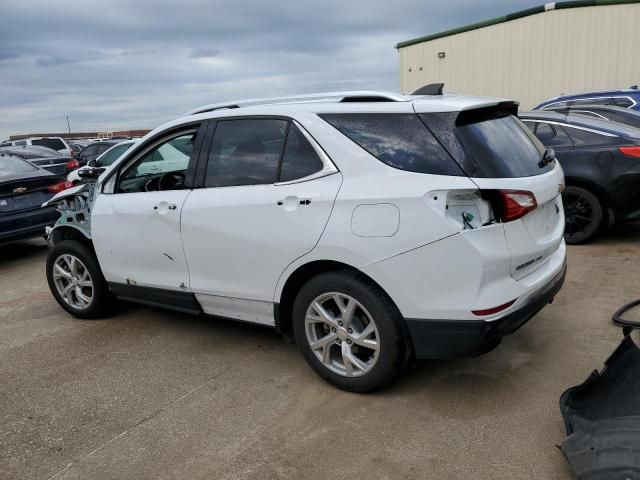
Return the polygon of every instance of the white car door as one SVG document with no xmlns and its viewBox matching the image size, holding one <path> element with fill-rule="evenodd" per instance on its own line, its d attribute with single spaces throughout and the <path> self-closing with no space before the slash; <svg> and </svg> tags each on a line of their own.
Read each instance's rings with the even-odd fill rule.
<svg viewBox="0 0 640 480">
<path fill-rule="evenodd" d="M 341 175 L 314 141 L 296 123 L 280 119 L 245 119 L 217 121 L 203 180 L 203 188 L 196 188 L 186 200 L 182 215 L 183 244 L 190 273 L 191 288 L 206 313 L 273 325 L 273 295 L 278 278 L 289 264 L 314 248 L 327 222 L 342 179 Z"/>
<path fill-rule="evenodd" d="M 149 287 L 188 292 L 188 271 L 182 247 L 180 227 L 180 217 L 184 202 L 191 190 L 183 183 L 190 168 L 195 168 L 194 145 L 198 134 L 196 126 L 169 135 L 153 142 L 146 148 L 139 149 L 132 159 L 124 161 L 115 178 L 106 182 L 103 192 L 97 198 L 92 210 L 92 236 L 98 258 L 106 279 L 111 283 L 142 287 Z M 171 155 L 162 156 L 168 150 Z M 153 168 L 147 166 L 151 163 Z"/>
</svg>

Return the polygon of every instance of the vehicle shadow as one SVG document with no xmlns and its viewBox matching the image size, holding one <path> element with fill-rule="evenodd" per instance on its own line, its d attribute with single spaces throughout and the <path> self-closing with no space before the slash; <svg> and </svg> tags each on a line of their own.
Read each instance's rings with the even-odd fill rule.
<svg viewBox="0 0 640 480">
<path fill-rule="evenodd" d="M 17 242 L 4 245 L 0 245 L 0 265 L 12 262 L 19 260 L 23 260 L 45 255 L 48 247 L 44 239 L 34 239 L 30 240 Z"/>
<path fill-rule="evenodd" d="M 633 222 L 629 223 L 616 224 L 612 229 L 601 233 L 599 237 L 594 240 L 594 243 L 605 242 L 614 243 L 612 242 L 627 241 L 640 241 L 640 222 Z"/>
</svg>

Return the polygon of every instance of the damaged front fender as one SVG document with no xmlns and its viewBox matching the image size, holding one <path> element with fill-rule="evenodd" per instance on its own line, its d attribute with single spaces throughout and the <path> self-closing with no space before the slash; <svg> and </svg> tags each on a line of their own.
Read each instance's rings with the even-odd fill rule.
<svg viewBox="0 0 640 480">
<path fill-rule="evenodd" d="M 85 238 L 91 241 L 91 212 L 97 192 L 95 183 L 87 183 L 71 188 L 59 193 L 43 204 L 43 207 L 48 206 L 55 206 L 60 213 L 60 217 L 53 227 L 47 230 L 48 244 L 53 245 L 62 239 L 73 238 L 73 235 L 68 234 L 70 228 L 72 232 L 77 232 Z"/>
</svg>

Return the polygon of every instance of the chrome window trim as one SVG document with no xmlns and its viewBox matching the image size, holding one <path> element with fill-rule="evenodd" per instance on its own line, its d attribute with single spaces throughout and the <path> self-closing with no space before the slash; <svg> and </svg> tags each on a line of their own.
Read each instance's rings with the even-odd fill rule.
<svg viewBox="0 0 640 480">
<path fill-rule="evenodd" d="M 557 125 L 564 127 L 577 129 L 604 136 L 616 138 L 620 136 L 606 132 L 596 130 L 585 127 L 573 125 L 561 122 L 555 121 L 535 119 L 525 118 L 521 118 L 522 121 L 528 121 L 536 123 L 543 123 Z"/>
<path fill-rule="evenodd" d="M 545 105 L 540 110 L 544 110 L 551 106 L 563 103 L 567 104 L 569 102 L 583 102 L 587 104 L 591 100 L 623 98 L 626 98 L 633 103 L 627 107 L 619 107 L 622 108 L 632 108 L 638 104 L 632 97 L 624 95 L 618 95 L 614 96 L 610 95 L 604 95 L 606 96 L 590 97 L 586 98 L 570 99 L 559 100 Z M 573 105 L 565 105 L 570 108 Z M 613 106 L 617 106 L 614 102 Z"/>
</svg>

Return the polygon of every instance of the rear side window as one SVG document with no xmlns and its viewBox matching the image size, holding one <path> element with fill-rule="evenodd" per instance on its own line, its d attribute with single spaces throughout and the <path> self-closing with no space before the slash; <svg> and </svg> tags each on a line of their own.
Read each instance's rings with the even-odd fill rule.
<svg viewBox="0 0 640 480">
<path fill-rule="evenodd" d="M 618 106 L 625 108 L 628 108 L 634 105 L 634 102 L 628 97 L 615 97 L 614 100 L 615 105 Z"/>
<path fill-rule="evenodd" d="M 540 122 L 537 125 L 535 132 L 536 136 L 545 146 L 552 147 L 569 147 L 573 146 L 572 141 L 562 127 L 558 125 L 549 124 Z"/>
<path fill-rule="evenodd" d="M 574 105 L 578 106 L 587 104 L 592 105 L 613 105 L 615 100 L 611 97 L 601 97 L 599 98 L 589 98 L 577 99 L 569 101 L 567 104 L 571 106 Z"/>
<path fill-rule="evenodd" d="M 32 144 L 35 145 L 44 146 L 56 150 L 61 150 L 66 148 L 64 144 L 60 139 L 52 138 L 45 138 L 41 139 L 36 139 L 32 140 Z"/>
<path fill-rule="evenodd" d="M 283 182 L 290 181 L 309 176 L 323 169 L 323 163 L 310 143 L 296 125 L 292 123 L 287 136 L 287 140 L 283 156 L 280 176 L 279 180 Z"/>
<path fill-rule="evenodd" d="M 424 124 L 416 114 L 326 114 L 320 116 L 326 121 L 342 133 L 385 164 L 398 169 L 421 173 L 460 176 L 464 175 L 461 169 Z"/>
<path fill-rule="evenodd" d="M 576 146 L 588 146 L 616 144 L 618 143 L 618 137 L 605 135 L 568 126 L 567 125 L 566 130 Z"/>
<path fill-rule="evenodd" d="M 205 187 L 215 187 L 269 184 L 277 182 L 279 164 L 284 145 L 285 134 L 288 122 L 284 120 L 274 119 L 240 119 L 221 121 L 217 124 L 208 161 L 205 183 Z"/>
</svg>

